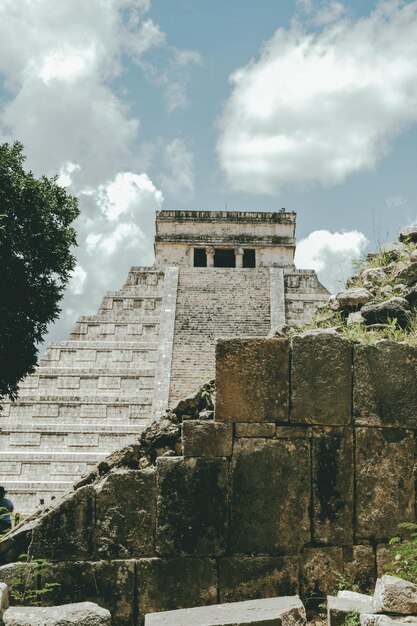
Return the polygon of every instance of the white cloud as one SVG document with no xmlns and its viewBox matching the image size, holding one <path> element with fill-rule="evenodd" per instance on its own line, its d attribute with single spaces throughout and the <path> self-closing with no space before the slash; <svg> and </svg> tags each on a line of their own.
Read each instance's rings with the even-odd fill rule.
<svg viewBox="0 0 417 626">
<path fill-rule="evenodd" d="M 72 185 L 73 181 L 72 180 L 72 173 L 82 170 L 79 164 L 71 163 L 73 162 L 69 161 L 63 164 L 60 169 L 59 174 L 57 181 L 58 184 L 63 187 L 68 187 Z"/>
<path fill-rule="evenodd" d="M 407 199 L 402 196 L 398 195 L 397 196 L 393 196 L 385 199 L 385 201 L 388 208 L 398 208 L 405 205 L 407 201 Z"/>
<path fill-rule="evenodd" d="M 185 142 L 179 139 L 175 139 L 164 147 L 163 154 L 163 169 L 159 181 L 162 188 L 165 191 L 179 196 L 188 194 L 194 190 L 194 161 L 193 154 L 187 146 Z"/>
<path fill-rule="evenodd" d="M 68 287 L 71 292 L 76 295 L 80 295 L 84 292 L 84 288 L 87 276 L 87 273 L 82 266 L 76 265 L 72 273 L 69 283 Z"/>
<path fill-rule="evenodd" d="M 186 91 L 190 69 L 202 61 L 197 52 L 173 48 L 162 30 L 146 13 L 151 9 L 149 0 L 0 0 L 0 77 L 5 88 L 0 105 L 0 137 L 2 141 L 20 140 L 24 144 L 28 166 L 37 174 L 58 175 L 58 183 L 79 197 L 81 213 L 75 224 L 78 233 L 77 264 L 64 299 L 62 320 L 53 329 L 52 337 L 65 338 L 76 314 L 94 313 L 105 290 L 119 288 L 124 282 L 130 265 L 152 264 L 155 210 L 162 208 L 163 194 L 139 164 L 139 120 L 132 112 L 124 99 L 124 91 L 115 87 L 114 79 L 121 77 L 127 60 L 141 68 L 144 79 L 151 78 L 161 89 L 163 98 L 171 100 L 170 90 L 174 90 L 178 107 L 187 104 Z M 162 160 L 169 160 L 164 169 L 174 171 L 176 164 L 181 163 L 181 142 L 165 140 Z M 182 156 L 181 185 L 191 187 L 185 147 Z M 177 106 L 172 99 L 169 110 Z M 171 152 L 164 149 L 172 143 Z"/>
<path fill-rule="evenodd" d="M 385 0 L 367 17 L 354 21 L 343 17 L 341 4 L 333 1 L 321 7 L 321 21 L 335 20 L 316 31 L 310 32 L 296 19 L 288 30 L 280 28 L 262 48 L 260 59 L 240 68 L 231 76 L 232 92 L 225 106 L 220 122 L 221 133 L 218 143 L 219 160 L 232 187 L 237 190 L 274 194 L 286 184 L 338 184 L 354 173 L 374 168 L 379 159 L 386 154 L 393 139 L 417 119 L 417 26 L 417 0 L 405 4 L 398 0 Z M 303 2 L 305 9 L 312 10 L 312 4 Z"/>
<path fill-rule="evenodd" d="M 97 196 L 97 203 L 104 215 L 111 221 L 117 220 L 123 214 L 133 216 L 154 197 L 158 204 L 162 204 L 163 198 L 161 191 L 157 190 L 153 183 L 145 173 L 140 175 L 129 172 L 122 172 L 117 174 L 114 180 L 104 185 L 99 185 Z"/>
<path fill-rule="evenodd" d="M 352 260 L 357 259 L 362 255 L 369 242 L 363 233 L 358 231 L 338 232 L 332 233 L 326 230 L 319 230 L 313 232 L 306 238 L 297 243 L 295 257 L 295 264 L 297 268 L 315 269 L 319 279 L 330 291 L 335 292 L 343 288 L 347 279 L 353 272 Z"/>
</svg>

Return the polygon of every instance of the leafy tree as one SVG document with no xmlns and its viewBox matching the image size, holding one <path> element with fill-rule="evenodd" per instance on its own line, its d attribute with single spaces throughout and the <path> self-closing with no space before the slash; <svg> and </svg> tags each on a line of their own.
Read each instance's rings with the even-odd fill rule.
<svg viewBox="0 0 417 626">
<path fill-rule="evenodd" d="M 8 395 L 11 400 L 17 397 L 19 381 L 27 374 L 33 372 L 37 363 L 38 343 L 42 341 L 49 323 L 57 318 L 60 311 L 59 305 L 67 282 L 75 265 L 75 258 L 70 249 L 76 244 L 76 232 L 70 225 L 78 215 L 78 201 L 57 184 L 57 177 L 49 178 L 43 176 L 38 179 L 23 168 L 25 158 L 22 144 L 16 142 L 12 145 L 4 143 L 0 147 L 0 397 Z"/>
</svg>

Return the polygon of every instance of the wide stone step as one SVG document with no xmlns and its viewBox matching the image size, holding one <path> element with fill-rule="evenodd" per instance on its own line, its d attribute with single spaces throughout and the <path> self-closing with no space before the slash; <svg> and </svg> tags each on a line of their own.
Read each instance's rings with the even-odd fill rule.
<svg viewBox="0 0 417 626">
<path fill-rule="evenodd" d="M 153 389 L 155 372 L 154 368 L 131 369 L 121 368 L 98 368 L 42 367 L 22 381 L 20 385 L 20 396 L 23 400 L 25 395 L 36 395 L 36 390 L 43 395 L 63 395 L 72 395 L 77 392 L 83 394 L 107 395 L 112 392 L 115 396 L 122 395 L 127 395 L 141 391 L 147 391 L 151 393 Z"/>
<path fill-rule="evenodd" d="M 68 430 L 46 431 L 42 432 L 31 430 L 10 431 L 0 433 L 0 460 L 3 453 L 24 450 L 34 452 L 53 452 L 58 450 L 62 452 L 74 450 L 81 451 L 92 449 L 109 452 L 138 440 L 139 434 L 145 425 L 144 423 L 141 428 L 126 429 L 117 431 L 107 430 Z"/>
<path fill-rule="evenodd" d="M 298 596 L 283 597 L 239 602 L 183 609 L 147 614 L 145 618 L 145 626 L 248 626 L 252 625 L 267 626 L 302 626 L 306 621 L 306 616 L 303 604 Z"/>
<path fill-rule="evenodd" d="M 111 396 L 92 397 L 88 396 L 70 396 L 66 397 L 58 396 L 29 395 L 15 402 L 7 401 L 3 403 L 3 409 L 0 413 L 0 425 L 11 417 L 20 423 L 33 420 L 45 422 L 58 421 L 84 424 L 89 419 L 105 420 L 107 424 L 121 422 L 126 423 L 140 419 L 147 419 L 151 416 L 152 394 L 143 392 L 132 397 L 127 395 L 122 398 Z"/>
<path fill-rule="evenodd" d="M 140 368 L 152 366 L 156 362 L 158 345 L 155 341 L 146 343 L 122 341 L 118 342 L 83 341 L 67 341 L 65 342 L 54 342 L 49 345 L 40 362 L 40 367 L 63 367 L 67 366 L 100 368 L 117 367 L 133 367 Z"/>
<path fill-rule="evenodd" d="M 159 329 L 159 318 L 147 319 L 132 319 L 132 317 L 119 318 L 115 318 L 113 313 L 112 319 L 107 320 L 97 316 L 91 316 L 90 319 L 82 319 L 77 321 L 69 339 L 82 340 L 97 340 L 98 338 L 109 341 L 126 340 L 150 342 L 157 340 Z"/>
</svg>

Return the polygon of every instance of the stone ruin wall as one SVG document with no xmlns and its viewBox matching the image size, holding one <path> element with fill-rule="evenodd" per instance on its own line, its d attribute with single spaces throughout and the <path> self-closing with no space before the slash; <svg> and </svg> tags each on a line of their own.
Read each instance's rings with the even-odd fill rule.
<svg viewBox="0 0 417 626">
<path fill-rule="evenodd" d="M 363 590 L 372 586 L 387 559 L 388 540 L 397 533 L 398 523 L 415 520 L 416 492 L 415 467 L 417 419 L 417 348 L 385 341 L 373 346 L 353 345 L 333 331 L 316 331 L 293 337 L 292 344 L 281 338 L 220 340 L 217 345 L 215 421 L 182 420 L 182 441 L 172 444 L 172 451 L 144 469 L 124 467 L 114 468 L 94 482 L 80 487 L 57 507 L 24 525 L 0 545 L 2 562 L 14 561 L 30 544 L 31 555 L 51 559 L 49 579 L 61 582 L 56 601 L 92 600 L 111 610 L 115 626 L 140 626 L 146 612 L 299 593 L 304 600 L 334 592 L 340 573 L 355 580 Z M 6 580 L 12 566 L 2 567 L 0 577 Z"/>
<path fill-rule="evenodd" d="M 263 268 L 245 269 L 174 267 L 132 267 L 123 289 L 106 293 L 97 315 L 80 317 L 69 340 L 50 344 L 36 372 L 23 381 L 18 402 L 5 402 L 0 417 L 0 481 L 8 490 L 19 512 L 29 514 L 37 508 L 42 497 L 48 506 L 52 497 L 58 497 L 83 474 L 114 450 L 134 440 L 153 417 L 163 414 L 166 409 L 214 376 L 215 364 L 215 337 L 265 335 L 279 325 L 286 323 L 296 326 L 309 320 L 316 305 L 329 297 L 313 271 L 284 268 Z"/>
</svg>

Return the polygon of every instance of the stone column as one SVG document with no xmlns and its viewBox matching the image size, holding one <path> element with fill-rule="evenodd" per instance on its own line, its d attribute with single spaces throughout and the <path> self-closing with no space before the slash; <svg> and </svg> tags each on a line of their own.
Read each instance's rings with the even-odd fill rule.
<svg viewBox="0 0 417 626">
<path fill-rule="evenodd" d="M 206 247 L 207 263 L 207 267 L 213 267 L 214 265 L 214 257 L 215 251 L 214 247 L 208 246 L 210 247 Z"/>
<path fill-rule="evenodd" d="M 243 266 L 243 255 L 244 253 L 243 248 L 236 248 L 235 251 L 235 267 L 238 268 L 242 268 Z"/>
</svg>

